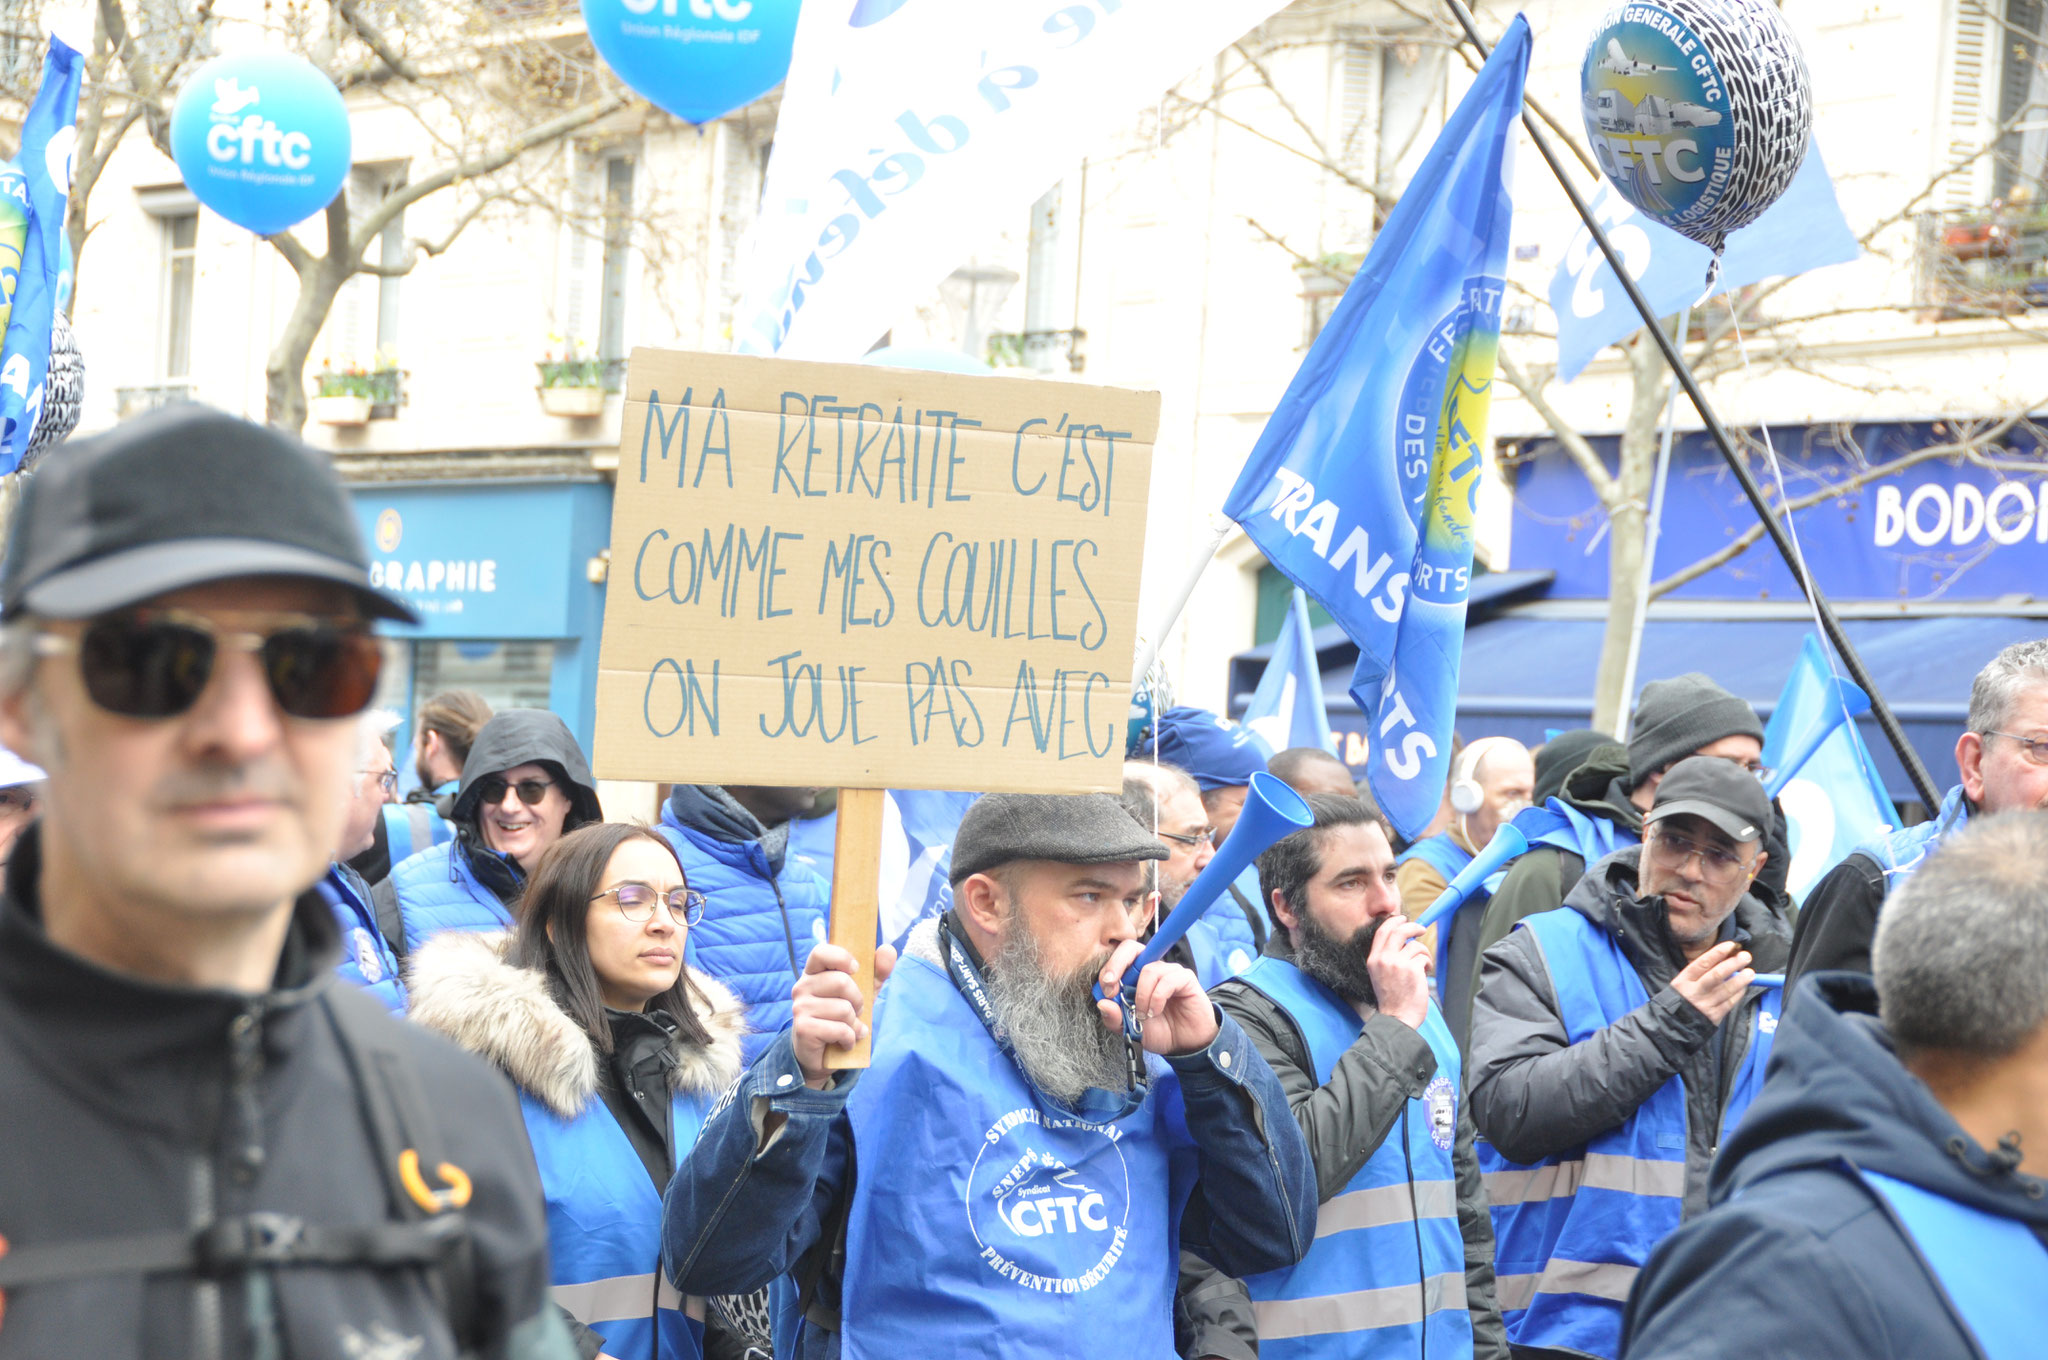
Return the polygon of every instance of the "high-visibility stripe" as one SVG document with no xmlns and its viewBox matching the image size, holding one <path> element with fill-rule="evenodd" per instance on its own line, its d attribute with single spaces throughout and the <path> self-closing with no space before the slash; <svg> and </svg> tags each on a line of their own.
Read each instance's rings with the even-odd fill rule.
<svg viewBox="0 0 2048 1360">
<path fill-rule="evenodd" d="M 1553 1256 L 1540 1274 L 1497 1275 L 1496 1280 L 1497 1301 L 1504 1312 L 1529 1308 L 1537 1294 L 1581 1294 L 1625 1303 L 1638 1271 L 1637 1267 L 1624 1264 L 1576 1261 Z"/>
<path fill-rule="evenodd" d="M 651 1316 L 655 1308 L 677 1309 L 683 1307 L 683 1298 L 664 1276 L 651 1272 L 642 1275 L 618 1276 L 576 1284 L 554 1285 L 551 1290 L 554 1301 L 588 1327 L 605 1320 Z"/>
<path fill-rule="evenodd" d="M 1256 1301 L 1253 1306 L 1261 1342 L 1296 1337 L 1365 1332 L 1383 1328 L 1418 1325 L 1429 1314 L 1466 1306 L 1465 1279 L 1462 1273 L 1445 1273 L 1411 1284 L 1300 1299 Z"/>
<path fill-rule="evenodd" d="M 1455 1181 L 1417 1181 L 1412 1188 L 1406 1183 L 1340 1193 L 1318 1207 L 1316 1233 L 1318 1239 L 1340 1232 L 1404 1223 L 1419 1218 L 1454 1218 L 1457 1211 Z"/>
<path fill-rule="evenodd" d="M 1482 1176 L 1492 1205 L 1498 1207 L 1569 1197 L 1582 1187 L 1655 1197 L 1684 1198 L 1686 1166 L 1682 1160 L 1641 1159 L 1613 1153 L 1589 1153 L 1584 1159 L 1539 1166 L 1491 1171 Z"/>
</svg>

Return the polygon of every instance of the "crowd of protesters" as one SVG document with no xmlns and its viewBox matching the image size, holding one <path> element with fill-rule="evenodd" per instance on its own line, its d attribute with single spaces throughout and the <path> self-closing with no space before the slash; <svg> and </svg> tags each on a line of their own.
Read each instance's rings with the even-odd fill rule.
<svg viewBox="0 0 2048 1360">
<path fill-rule="evenodd" d="M 824 810 L 818 789 L 676 783 L 651 827 L 606 820 L 585 753 L 561 718 L 451 690 L 419 706 L 407 758 L 420 788 L 401 803 L 372 623 L 411 615 L 374 586 L 346 497 L 318 456 L 277 432 L 187 407 L 85 441 L 30 482 L 0 573 L 0 744 L 0 1013 L 0 1357 L 752 1357 L 1065 1356 L 1103 1348 L 1138 1357 L 1902 1357 L 2035 1354 L 2048 1302 L 2048 641 L 1983 658 L 1955 755 L 1962 779 L 1931 816 L 1849 853 L 1798 905 L 1787 892 L 1788 824 L 1764 787 L 1762 724 L 1746 702 L 1697 672 L 1645 684 L 1623 744 L 1590 732 L 1474 740 L 1455 754 L 1437 823 L 1404 844 L 1342 762 L 1318 748 L 1277 751 L 1217 714 L 1169 707 L 1134 733 L 1119 796 L 985 794 L 951 836 L 949 891 L 871 970 L 829 940 L 830 885 L 792 833 Z M 1220 883 L 1205 876 L 1267 772 L 1304 795 L 1309 821 Z M 1201 890 L 1195 925 L 1125 993 L 1121 980 L 1163 915 Z M 1531 847 L 1482 885 L 1460 875 L 1510 822 Z M 871 1037 L 866 1070 L 835 1068 L 831 1049 Z"/>
</svg>

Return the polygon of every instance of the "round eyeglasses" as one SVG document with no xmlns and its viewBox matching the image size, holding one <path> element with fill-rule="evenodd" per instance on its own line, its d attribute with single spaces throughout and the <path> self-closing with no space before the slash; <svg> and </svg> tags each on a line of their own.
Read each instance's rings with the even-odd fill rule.
<svg viewBox="0 0 2048 1360">
<path fill-rule="evenodd" d="M 644 923 L 652 919 L 657 901 L 664 904 L 671 919 L 686 925 L 694 925 L 701 919 L 707 899 L 703 893 L 686 887 L 679 887 L 663 892 L 643 883 L 631 882 L 617 885 L 592 896 L 589 900 L 594 901 L 607 896 L 614 897 L 624 918 L 635 923 Z"/>
</svg>

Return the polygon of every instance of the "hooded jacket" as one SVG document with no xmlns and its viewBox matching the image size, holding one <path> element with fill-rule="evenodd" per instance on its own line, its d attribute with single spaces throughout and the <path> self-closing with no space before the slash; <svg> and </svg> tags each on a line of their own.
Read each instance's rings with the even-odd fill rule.
<svg viewBox="0 0 2048 1360">
<path fill-rule="evenodd" d="M 1578 912 L 1605 934 L 1617 938 L 1650 997 L 1648 1004 L 1606 1030 L 1599 1041 L 1571 1046 L 1542 948 L 1528 931 L 1516 931 L 1489 950 L 1482 960 L 1482 983 L 1472 1019 L 1469 1078 L 1471 1109 L 1479 1131 L 1505 1159 L 1528 1164 L 1564 1152 L 1626 1121 L 1647 1097 L 1675 1075 L 1686 1085 L 1686 1213 L 1705 1209 L 1707 1172 L 1715 1152 L 1735 1062 L 1752 1041 L 1763 988 L 1754 988 L 1717 1026 L 1669 986 L 1686 961 L 1670 931 L 1662 899 L 1637 897 L 1640 847 L 1628 847 L 1600 860 L 1577 884 L 1561 909 Z M 1722 935 L 1749 950 L 1758 973 L 1781 972 L 1789 954 L 1790 926 L 1783 913 L 1746 892 L 1724 925 Z"/>
<path fill-rule="evenodd" d="M 423 850 L 400 862 L 373 890 L 388 917 L 392 902 L 403 921 L 404 951 L 409 957 L 429 937 L 444 930 L 499 931 L 512 925 L 511 909 L 523 887 L 524 875 L 516 862 L 487 848 L 480 826 L 481 782 L 528 762 L 544 765 L 569 795 L 570 807 L 562 825 L 564 833 L 603 817 L 587 761 L 567 725 L 551 711 L 509 708 L 494 715 L 474 741 L 451 812 L 456 838 Z"/>
<path fill-rule="evenodd" d="M 1859 1170 L 1894 1178 L 1965 1206 L 2024 1224 L 2039 1241 L 2048 1242 L 2048 1184 L 2012 1169 L 2011 1158 L 1980 1146 L 1899 1061 L 1876 1015 L 1876 994 L 1868 976 L 1821 974 L 1799 984 L 1777 1037 L 1769 1082 L 1716 1164 L 1710 1187 L 1711 1210 L 1663 1242 L 1635 1283 L 1624 1324 L 1627 1360 L 1745 1360 L 1780 1355 L 1810 1360 L 1915 1360 L 1983 1356 L 1897 1219 L 1856 1174 Z"/>
<path fill-rule="evenodd" d="M 658 1197 L 711 1103 L 740 1073 L 743 1007 L 724 986 L 691 969 L 689 979 L 706 1003 L 699 1014 L 711 1037 L 708 1045 L 686 1042 L 663 1017 L 609 1012 L 614 1051 L 608 1056 L 555 1000 L 543 973 L 507 962 L 511 936 L 448 932 L 426 943 L 413 965 L 414 1019 L 504 1070 L 521 1092 L 522 1110 L 539 1159 L 552 1236 L 554 1293 L 589 1356 L 605 1344 L 604 1323 L 587 1298 L 595 1252 L 606 1251 L 605 1279 L 620 1262 L 644 1257 L 646 1274 L 659 1269 Z M 631 1210 L 638 1197 L 648 1214 L 637 1221 Z M 614 1128 L 637 1157 L 623 1156 Z M 625 1240 L 644 1233 L 638 1247 Z"/>
<path fill-rule="evenodd" d="M 466 1173 L 473 1191 L 465 1209 L 475 1248 L 474 1294 L 486 1358 L 564 1360 L 574 1352 L 547 1300 L 546 1234 L 538 1180 L 510 1091 L 482 1064 L 425 1030 L 390 1019 L 375 1002 L 336 980 L 339 934 L 330 904 L 311 891 L 295 903 L 273 985 L 260 995 L 166 985 L 108 971 L 50 943 L 41 926 L 39 830 L 31 827 L 16 845 L 0 910 L 0 1112 L 0 1231 L 13 1249 L 182 1230 L 264 1210 L 334 1230 L 389 1221 L 385 1183 L 333 1013 L 351 1007 L 353 1024 L 389 1033 L 431 1100 L 445 1158 Z M 145 1277 L 113 1273 L 9 1290 L 0 1324 L 0 1359 L 90 1356 L 98 1360 L 239 1359 L 253 1354 L 248 1318 L 257 1303 L 246 1272 L 233 1269 L 216 1281 L 170 1271 Z M 452 1341 L 419 1271 L 307 1265 L 270 1272 L 283 1353 L 305 1360 L 402 1353 L 416 1360 L 452 1360 Z"/>
<path fill-rule="evenodd" d="M 730 987 L 747 1007 L 746 1059 L 751 1062 L 790 1021 L 792 989 L 815 945 L 827 937 L 830 889 L 805 857 L 788 853 L 789 824 L 767 829 L 721 787 L 681 785 L 673 790 L 656 828 L 676 851 L 689 886 L 707 895 L 704 917 L 690 932 L 687 948 L 693 966 Z"/>
</svg>

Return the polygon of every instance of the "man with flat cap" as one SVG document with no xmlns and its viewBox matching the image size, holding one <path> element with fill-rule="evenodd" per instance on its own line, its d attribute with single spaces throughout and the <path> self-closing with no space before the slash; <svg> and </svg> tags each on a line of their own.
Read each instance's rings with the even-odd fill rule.
<svg viewBox="0 0 2048 1360">
<path fill-rule="evenodd" d="M 1789 921 L 1751 889 L 1767 858 L 1762 844 L 1772 811 L 1760 781 L 1731 760 L 1699 755 L 1679 761 L 1662 777 L 1645 818 L 1645 840 L 1597 860 L 1558 909 L 1529 916 L 1485 954 L 1470 1034 L 1469 1099 L 1494 1219 L 1496 1290 L 1516 1360 L 1558 1355 L 1616 1357 L 1623 1301 L 1652 1247 L 1706 1205 L 1707 1174 L 1715 1151 L 1759 1091 L 1781 1007 L 1782 988 L 1758 984 L 1758 973 L 1781 973 L 1790 949 Z"/>
<path fill-rule="evenodd" d="M 321 457 L 293 437 L 190 405 L 135 420 L 50 459 L 24 490 L 0 579 L 0 742 L 48 771 L 43 816 L 18 839 L 0 896 L 0 1357 L 153 1360 L 256 1357 L 565 1360 L 576 1351 L 549 1301 L 543 1197 L 517 1104 L 501 1076 L 335 978 L 341 943 L 334 907 L 316 890 L 345 826 L 361 714 L 375 692 L 381 655 L 372 620 L 414 621 L 405 606 L 370 587 L 365 550 L 346 495 Z"/>
<path fill-rule="evenodd" d="M 710 1119 L 665 1196 L 664 1261 L 671 1283 L 688 1295 L 743 1293 L 778 1280 L 775 1355 L 793 1360 L 930 1355 L 1043 1357 L 1105 1347 L 1133 1360 L 1172 1360 L 1179 1246 L 1238 1276 L 1294 1263 L 1313 1241 L 1316 1187 L 1306 1148 L 1277 1080 L 1246 1035 L 1203 994 L 1192 971 L 1160 960 L 1136 980 L 1134 1043 L 1115 1002 L 1095 1002 L 1093 986 L 1114 997 L 1156 904 L 1144 868 L 1166 852 L 1112 797 L 988 794 L 967 811 L 953 845 L 954 909 L 916 929 L 878 1002 L 872 1066 L 865 1073 L 828 1071 L 825 1047 L 855 1040 L 861 999 L 847 952 L 820 944 L 795 990 L 793 1020 Z M 876 958 L 877 977 L 891 974 L 887 949 Z"/>
</svg>

